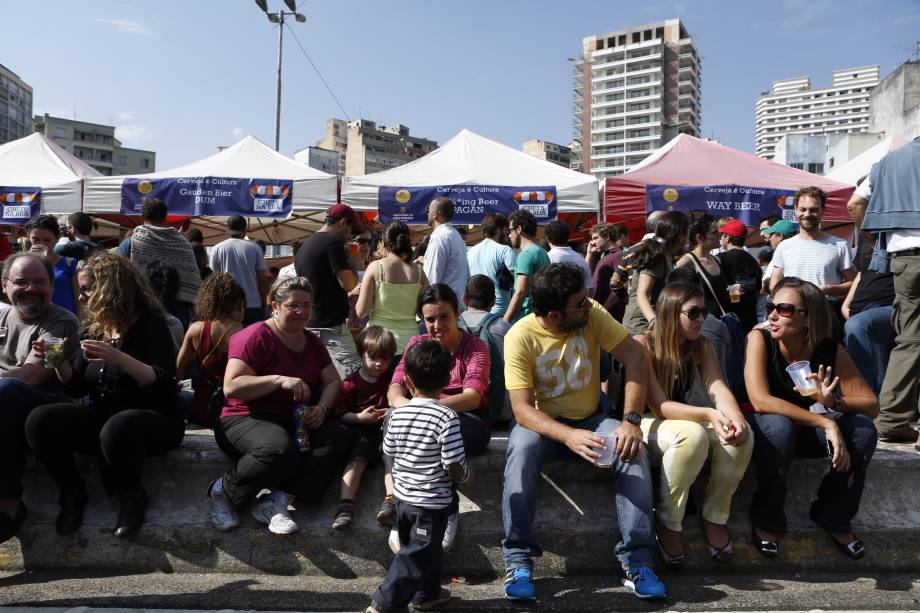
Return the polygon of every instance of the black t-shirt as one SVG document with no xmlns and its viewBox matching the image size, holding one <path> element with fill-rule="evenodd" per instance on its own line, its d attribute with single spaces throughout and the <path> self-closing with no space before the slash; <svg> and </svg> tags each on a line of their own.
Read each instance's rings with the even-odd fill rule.
<svg viewBox="0 0 920 613">
<path fill-rule="evenodd" d="M 741 321 L 744 332 L 750 331 L 757 324 L 757 300 L 762 282 L 762 270 L 754 257 L 742 249 L 729 249 L 718 255 L 726 279 L 729 284 L 737 283 L 741 285 L 743 293 L 739 302 L 734 303 L 727 301 L 726 310 L 735 313 Z"/>
<path fill-rule="evenodd" d="M 296 275 L 306 277 L 313 286 L 313 315 L 310 326 L 316 328 L 329 328 L 339 326 L 345 323 L 349 312 L 347 293 L 343 290 L 336 276 L 337 271 L 351 268 L 347 256 L 344 242 L 328 232 L 317 232 L 302 244 L 294 259 Z"/>
<path fill-rule="evenodd" d="M 785 369 L 789 364 L 783 355 L 776 340 L 772 338 L 768 330 L 760 329 L 765 341 L 767 349 L 767 376 L 770 394 L 805 409 L 816 403 L 814 398 L 803 396 L 794 390 L 794 384 L 790 376 Z M 836 360 L 838 344 L 834 339 L 824 339 L 815 349 L 809 361 L 812 372 L 817 373 L 820 366 L 830 367 L 836 372 Z"/>
<path fill-rule="evenodd" d="M 892 273 L 880 273 L 868 269 L 874 247 L 866 241 L 861 241 L 857 251 L 856 265 L 861 276 L 850 305 L 850 315 L 852 316 L 861 312 L 871 306 L 892 306 L 895 296 L 893 281 Z"/>
</svg>

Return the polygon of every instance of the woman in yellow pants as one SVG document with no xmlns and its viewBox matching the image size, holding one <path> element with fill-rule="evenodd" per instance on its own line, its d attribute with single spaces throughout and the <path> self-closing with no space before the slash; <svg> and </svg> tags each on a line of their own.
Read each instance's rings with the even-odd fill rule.
<svg viewBox="0 0 920 613">
<path fill-rule="evenodd" d="M 656 515 L 656 532 L 660 552 L 666 564 L 674 566 L 682 563 L 685 557 L 681 536 L 682 524 L 690 488 L 707 460 L 711 458 L 711 469 L 702 507 L 702 528 L 709 553 L 716 561 L 727 562 L 732 554 L 731 539 L 727 529 L 732 497 L 745 472 L 752 453 L 753 440 L 737 402 L 724 380 L 713 350 L 701 335 L 703 323 L 708 315 L 702 290 L 698 285 L 678 282 L 669 284 L 661 293 L 656 305 L 656 317 L 653 328 L 639 339 L 649 350 L 655 377 L 650 377 L 647 400 L 651 413 L 643 417 L 641 426 L 652 463 L 661 465 L 660 501 Z"/>
</svg>

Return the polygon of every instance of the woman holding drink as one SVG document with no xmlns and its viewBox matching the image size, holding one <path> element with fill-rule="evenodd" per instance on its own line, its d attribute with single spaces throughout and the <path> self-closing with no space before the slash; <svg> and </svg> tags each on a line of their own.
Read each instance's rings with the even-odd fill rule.
<svg viewBox="0 0 920 613">
<path fill-rule="evenodd" d="M 827 532 L 839 550 L 852 559 L 864 557 L 865 548 L 852 532 L 851 521 L 858 511 L 868 465 L 875 450 L 877 433 L 872 420 L 879 412 L 877 398 L 862 377 L 844 347 L 832 338 L 832 313 L 819 287 L 794 277 L 787 277 L 774 288 L 766 305 L 767 326 L 748 333 L 744 376 L 748 395 L 755 412 L 747 416 L 755 439 L 753 459 L 756 467 L 758 486 L 751 508 L 752 534 L 755 546 L 765 557 L 775 557 L 779 554 L 778 539 L 786 530 L 784 507 L 789 466 L 796 450 L 815 457 L 831 456 L 831 469 L 823 480 L 810 509 L 810 518 Z M 801 361 L 809 364 L 803 377 Z"/>
</svg>

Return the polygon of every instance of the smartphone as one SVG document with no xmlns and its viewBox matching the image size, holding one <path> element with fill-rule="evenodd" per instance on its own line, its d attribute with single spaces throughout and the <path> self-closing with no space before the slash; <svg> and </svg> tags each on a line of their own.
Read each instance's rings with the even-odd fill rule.
<svg viewBox="0 0 920 613">
<path fill-rule="evenodd" d="M 828 455 L 828 456 L 832 458 L 834 454 L 834 448 L 832 443 L 829 439 L 826 442 L 826 447 Z"/>
</svg>

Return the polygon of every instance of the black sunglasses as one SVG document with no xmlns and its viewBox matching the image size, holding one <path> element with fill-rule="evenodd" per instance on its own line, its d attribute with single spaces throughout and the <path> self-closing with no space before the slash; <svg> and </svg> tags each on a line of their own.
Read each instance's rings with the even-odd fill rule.
<svg viewBox="0 0 920 613">
<path fill-rule="evenodd" d="M 685 310 L 681 310 L 681 313 L 685 315 L 692 321 L 699 319 L 705 320 L 708 316 L 709 312 L 708 308 L 704 307 L 695 306 Z"/>
<path fill-rule="evenodd" d="M 804 309 L 799 308 L 790 303 L 779 303 L 767 302 L 765 305 L 765 311 L 768 316 L 771 313 L 775 310 L 777 314 L 783 317 L 789 318 L 793 317 L 796 312 L 807 313 Z"/>
</svg>

